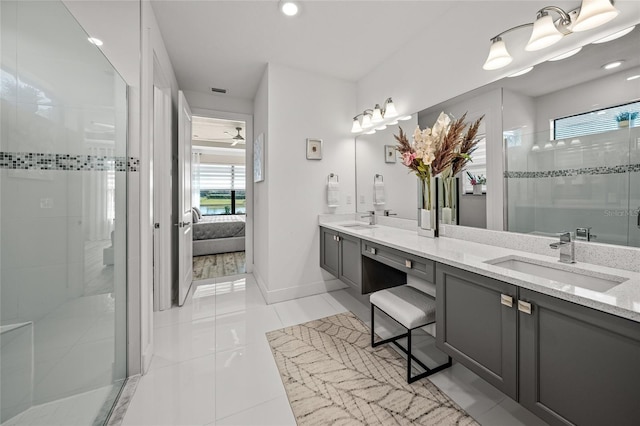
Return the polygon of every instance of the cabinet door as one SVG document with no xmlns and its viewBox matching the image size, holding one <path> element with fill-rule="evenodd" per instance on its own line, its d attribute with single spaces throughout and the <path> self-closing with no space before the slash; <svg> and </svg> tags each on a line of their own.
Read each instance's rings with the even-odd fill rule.
<svg viewBox="0 0 640 426">
<path fill-rule="evenodd" d="M 343 234 L 339 234 L 341 247 L 339 278 L 345 283 L 354 287 L 359 291 L 361 290 L 362 276 L 362 258 L 360 244 L 360 239 L 355 237 Z"/>
<path fill-rule="evenodd" d="M 515 286 L 446 265 L 436 264 L 436 337 L 437 347 L 480 376 L 513 399 L 517 399 L 517 312 L 515 305 L 517 290 Z M 506 304 L 511 299 L 513 303 L 510 308 L 501 302 L 504 294 Z"/>
<path fill-rule="evenodd" d="M 520 312 L 519 324 L 520 334 L 520 403 L 534 413 L 552 425 L 637 425 L 640 420 L 639 386 L 640 382 L 640 324 L 592 309 L 528 290 L 520 289 L 520 300 L 531 304 L 531 314 Z"/>
<path fill-rule="evenodd" d="M 340 249 L 338 237 L 338 232 L 324 228 L 320 228 L 320 267 L 326 270 L 335 276 L 339 278 L 339 269 Z"/>
</svg>

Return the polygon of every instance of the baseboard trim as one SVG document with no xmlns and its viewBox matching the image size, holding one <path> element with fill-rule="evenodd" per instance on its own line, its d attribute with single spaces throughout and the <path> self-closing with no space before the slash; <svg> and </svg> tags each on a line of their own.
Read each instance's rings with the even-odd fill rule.
<svg viewBox="0 0 640 426">
<path fill-rule="evenodd" d="M 344 283 L 337 279 L 331 279 L 333 280 L 321 281 L 299 286 L 295 286 L 282 289 L 272 290 L 263 290 L 263 294 L 267 303 L 271 304 L 325 293 L 332 291 L 348 288 Z"/>
</svg>

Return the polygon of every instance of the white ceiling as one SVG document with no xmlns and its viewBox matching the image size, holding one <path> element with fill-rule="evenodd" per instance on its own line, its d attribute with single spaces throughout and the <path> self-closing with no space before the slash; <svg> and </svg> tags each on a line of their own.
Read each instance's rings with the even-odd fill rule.
<svg viewBox="0 0 640 426">
<path fill-rule="evenodd" d="M 246 142 L 245 140 L 236 141 L 234 137 L 238 135 L 238 128 L 240 129 L 239 136 L 246 137 L 245 126 L 245 121 L 228 120 L 197 116 L 193 116 L 192 123 L 192 137 L 193 145 L 202 147 L 231 148 L 244 151 Z"/>
<path fill-rule="evenodd" d="M 253 99 L 266 65 L 271 62 L 352 81 L 360 79 L 432 23 L 444 18 L 455 6 L 455 1 L 344 1 L 322 0 L 301 2 L 301 13 L 295 17 L 286 17 L 278 10 L 278 0 L 249 1 L 169 1 L 151 0 L 181 90 L 209 92 L 211 87 L 226 88 L 229 96 Z M 451 22 L 455 24 L 455 16 L 448 16 Z"/>
</svg>

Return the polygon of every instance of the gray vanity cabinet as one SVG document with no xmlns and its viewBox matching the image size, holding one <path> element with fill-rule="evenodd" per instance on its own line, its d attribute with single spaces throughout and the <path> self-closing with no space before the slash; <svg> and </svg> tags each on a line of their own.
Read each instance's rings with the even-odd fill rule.
<svg viewBox="0 0 640 426">
<path fill-rule="evenodd" d="M 512 398 L 517 400 L 517 311 L 515 307 L 517 288 L 513 285 L 438 263 L 436 267 L 437 308 L 436 313 L 436 346 Z"/>
<path fill-rule="evenodd" d="M 361 291 L 362 279 L 362 264 L 360 242 L 359 238 L 321 227 L 320 230 L 320 266 L 338 278 L 343 282 Z"/>
<path fill-rule="evenodd" d="M 320 267 L 326 270 L 338 278 L 339 275 L 340 251 L 340 245 L 338 236 L 338 232 L 325 228 L 320 227 Z"/>
<path fill-rule="evenodd" d="M 640 418 L 640 324 L 632 321 L 525 289 L 520 289 L 520 304 L 524 303 L 525 312 L 530 307 L 530 313 L 519 312 L 520 361 L 519 372 L 519 403 L 552 425 L 639 425 Z"/>
</svg>

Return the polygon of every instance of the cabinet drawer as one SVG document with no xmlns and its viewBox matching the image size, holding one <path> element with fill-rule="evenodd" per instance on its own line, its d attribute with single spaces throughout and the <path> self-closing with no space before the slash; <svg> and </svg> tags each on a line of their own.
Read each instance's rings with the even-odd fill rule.
<svg viewBox="0 0 640 426">
<path fill-rule="evenodd" d="M 409 274 L 425 280 L 431 283 L 435 283 L 435 262 L 430 260 L 397 250 L 378 244 L 363 240 L 362 243 L 362 254 L 370 258 Z"/>
</svg>

